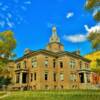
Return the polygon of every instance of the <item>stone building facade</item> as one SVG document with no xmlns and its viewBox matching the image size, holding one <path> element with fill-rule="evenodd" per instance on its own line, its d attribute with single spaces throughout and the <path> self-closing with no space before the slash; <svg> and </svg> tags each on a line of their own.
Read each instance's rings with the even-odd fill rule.
<svg viewBox="0 0 100 100">
<path fill-rule="evenodd" d="M 28 49 L 25 50 L 23 57 L 19 58 L 14 62 L 10 63 L 11 71 L 12 83 L 13 83 L 12 87 L 13 89 L 36 90 L 47 90 L 72 89 L 84 89 L 91 85 L 91 74 L 89 66 L 90 61 L 87 59 L 81 56 L 79 51 L 73 52 L 64 51 L 64 47 L 62 43 L 61 45 L 60 39 L 57 34 L 56 27 L 53 27 L 52 30 L 52 35 L 50 38 L 50 40 L 46 47 L 46 49 L 36 50 L 38 51 L 32 51 Z"/>
</svg>

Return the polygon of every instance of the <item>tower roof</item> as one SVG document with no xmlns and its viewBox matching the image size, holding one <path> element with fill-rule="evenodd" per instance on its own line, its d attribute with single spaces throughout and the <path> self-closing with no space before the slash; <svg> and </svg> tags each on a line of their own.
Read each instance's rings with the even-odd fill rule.
<svg viewBox="0 0 100 100">
<path fill-rule="evenodd" d="M 60 42 L 60 40 L 57 34 L 57 31 L 55 26 L 53 27 L 52 28 L 52 36 L 50 38 L 50 43 L 54 42 L 58 42 L 56 43 Z"/>
</svg>

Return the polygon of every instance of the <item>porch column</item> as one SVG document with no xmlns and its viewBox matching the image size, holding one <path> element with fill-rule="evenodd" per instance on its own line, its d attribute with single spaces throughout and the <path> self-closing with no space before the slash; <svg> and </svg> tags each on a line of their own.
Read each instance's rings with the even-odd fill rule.
<svg viewBox="0 0 100 100">
<path fill-rule="evenodd" d="M 84 82 L 87 83 L 87 76 L 85 71 L 84 74 Z"/>
<path fill-rule="evenodd" d="M 22 84 L 22 72 L 20 72 L 20 84 Z"/>
</svg>

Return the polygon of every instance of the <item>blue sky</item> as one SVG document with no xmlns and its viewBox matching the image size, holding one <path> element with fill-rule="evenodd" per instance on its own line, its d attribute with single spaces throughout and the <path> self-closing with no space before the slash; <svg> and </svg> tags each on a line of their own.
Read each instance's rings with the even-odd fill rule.
<svg viewBox="0 0 100 100">
<path fill-rule="evenodd" d="M 85 10 L 84 5 L 86 0 L 0 0 L 0 32 L 10 29 L 14 31 L 15 38 L 17 39 L 17 47 L 15 51 L 17 55 L 17 57 L 22 56 L 25 49 L 25 48 L 29 48 L 33 50 L 44 49 L 46 45 L 49 41 L 50 35 L 51 37 L 52 32 L 51 30 L 52 26 L 56 26 L 57 27 L 57 31 L 62 43 L 64 44 L 65 48 L 65 50 L 70 51 L 74 51 L 80 48 L 82 55 L 84 55 L 92 51 L 91 48 L 90 44 L 85 38 L 85 37 L 87 33 L 86 27 L 83 26 L 87 26 L 90 28 L 96 25 L 98 23 L 96 22 L 95 22 L 93 18 L 92 13 Z"/>
</svg>

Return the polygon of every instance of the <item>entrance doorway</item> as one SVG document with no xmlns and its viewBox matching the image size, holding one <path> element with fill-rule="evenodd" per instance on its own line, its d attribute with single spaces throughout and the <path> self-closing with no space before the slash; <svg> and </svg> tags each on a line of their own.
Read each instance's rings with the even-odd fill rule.
<svg viewBox="0 0 100 100">
<path fill-rule="evenodd" d="M 84 83 L 84 73 L 79 73 L 80 81 L 80 83 Z"/>
<path fill-rule="evenodd" d="M 27 73 L 23 73 L 22 76 L 23 74 L 22 79 L 22 83 L 27 83 Z"/>
</svg>

